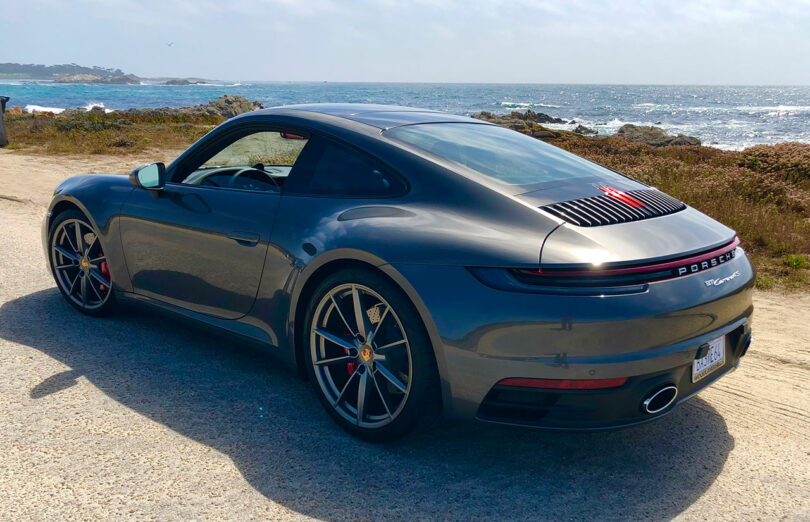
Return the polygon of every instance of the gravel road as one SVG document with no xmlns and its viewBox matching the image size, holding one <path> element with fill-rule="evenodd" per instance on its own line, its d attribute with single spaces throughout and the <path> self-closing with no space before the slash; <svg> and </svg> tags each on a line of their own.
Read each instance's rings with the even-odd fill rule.
<svg viewBox="0 0 810 522">
<path fill-rule="evenodd" d="M 44 265 L 38 227 L 52 189 L 61 178 L 86 170 L 126 171 L 148 157 L 123 160 L 115 157 L 53 158 L 0 150 L 0 222 L 4 223 L 0 269 L 0 520 L 286 519 L 631 520 L 810 520 L 810 295 L 756 294 L 755 343 L 738 370 L 659 421 L 639 427 L 604 433 L 560 434 L 477 425 L 451 425 L 390 445 L 368 445 L 348 437 L 328 419 L 308 387 L 269 358 L 226 339 L 174 322 L 157 313 L 133 312 L 103 320 L 80 316 L 61 299 Z"/>
</svg>

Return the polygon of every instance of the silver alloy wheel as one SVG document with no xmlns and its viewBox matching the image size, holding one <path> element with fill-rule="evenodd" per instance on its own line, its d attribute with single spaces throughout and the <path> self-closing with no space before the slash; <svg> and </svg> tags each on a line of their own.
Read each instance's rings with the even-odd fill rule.
<svg viewBox="0 0 810 522">
<path fill-rule="evenodd" d="M 78 219 L 66 219 L 54 230 L 51 240 L 51 260 L 57 282 L 66 295 L 76 304 L 88 310 L 98 309 L 108 300 L 111 290 L 111 283 L 106 266 L 106 259 L 97 236 L 91 226 Z"/>
<path fill-rule="evenodd" d="M 411 388 L 412 362 L 409 341 L 398 316 L 385 299 L 372 289 L 359 284 L 344 284 L 331 289 L 320 301 L 314 313 L 310 338 L 311 359 L 320 388 L 337 412 L 344 418 L 360 427 L 375 428 L 384 426 L 395 420 L 406 404 Z"/>
</svg>

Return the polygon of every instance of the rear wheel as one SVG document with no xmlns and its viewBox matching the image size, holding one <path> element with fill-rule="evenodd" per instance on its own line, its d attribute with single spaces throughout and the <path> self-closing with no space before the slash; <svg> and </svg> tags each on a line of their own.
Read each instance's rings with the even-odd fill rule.
<svg viewBox="0 0 810 522">
<path fill-rule="evenodd" d="M 331 416 L 345 429 L 354 435 L 370 441 L 390 440 L 405 434 L 421 421 L 435 416 L 441 410 L 437 371 L 431 345 L 415 308 L 401 290 L 381 275 L 365 270 L 346 270 L 334 274 L 322 282 L 315 291 L 308 310 L 305 326 L 305 352 L 310 379 L 322 403 Z"/>
<path fill-rule="evenodd" d="M 54 278 L 61 293 L 73 307 L 88 315 L 101 316 L 111 313 L 116 307 L 115 297 L 111 287 L 111 278 L 103 246 L 98 235 L 86 216 L 76 210 L 68 210 L 58 215 L 51 226 L 49 235 L 50 255 L 50 264 Z"/>
</svg>

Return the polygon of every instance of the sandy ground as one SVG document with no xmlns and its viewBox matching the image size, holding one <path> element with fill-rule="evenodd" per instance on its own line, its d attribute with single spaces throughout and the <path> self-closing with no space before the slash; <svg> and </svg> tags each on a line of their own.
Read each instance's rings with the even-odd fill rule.
<svg viewBox="0 0 810 522">
<path fill-rule="evenodd" d="M 112 157 L 50 158 L 0 150 L 0 214 L 4 234 L 0 275 L 0 520 L 127 519 L 389 519 L 810 520 L 810 295 L 756 294 L 755 342 L 739 369 L 659 421 L 639 427 L 606 433 L 560 434 L 475 425 L 446 426 L 392 445 L 365 445 L 344 434 L 326 417 L 307 385 L 264 356 L 192 328 L 178 326 L 156 314 L 133 312 L 103 321 L 82 316 L 63 302 L 45 268 L 39 240 L 39 224 L 54 186 L 64 177 L 86 171 L 126 172 L 151 157 L 121 159 Z"/>
</svg>

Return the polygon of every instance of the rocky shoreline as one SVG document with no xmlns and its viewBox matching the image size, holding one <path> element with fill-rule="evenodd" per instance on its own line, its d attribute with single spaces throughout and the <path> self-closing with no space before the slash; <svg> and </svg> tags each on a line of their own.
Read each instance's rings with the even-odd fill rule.
<svg viewBox="0 0 810 522">
<path fill-rule="evenodd" d="M 500 115 L 485 111 L 471 115 L 472 117 L 507 127 L 539 139 L 547 139 L 558 138 L 568 133 L 596 140 L 601 140 L 612 136 L 625 138 L 630 141 L 648 144 L 655 147 L 685 145 L 698 146 L 702 142 L 698 138 L 681 134 L 675 135 L 670 134 L 660 127 L 625 124 L 613 135 L 601 135 L 595 130 L 579 124 L 571 131 L 557 130 L 544 126 L 550 124 L 578 124 L 575 120 L 569 121 L 543 113 L 528 110 L 524 112 L 513 111 L 507 114 Z M 161 108 L 129 109 L 114 112 L 119 114 L 161 117 L 176 115 L 213 116 L 227 119 L 243 113 L 265 108 L 260 102 L 252 101 L 240 96 L 226 95 L 206 104 L 177 108 L 165 107 Z M 104 112 L 104 108 L 96 107 L 88 110 L 84 108 L 67 109 L 58 114 L 50 115 L 59 118 L 70 117 L 83 112 Z M 10 114 L 22 113 L 20 106 L 9 110 Z"/>
<path fill-rule="evenodd" d="M 575 120 L 568 121 L 545 114 L 528 110 L 524 112 L 514 111 L 505 115 L 499 115 L 485 111 L 472 115 L 472 117 L 500 125 L 540 139 L 558 138 L 566 131 L 559 131 L 543 126 L 543 124 L 577 124 Z M 661 128 L 653 126 L 639 126 L 631 124 L 625 124 L 613 135 L 636 142 L 645 143 L 656 147 L 678 145 L 701 145 L 701 139 L 681 134 L 671 135 Z M 604 139 L 610 137 L 606 135 L 599 135 L 597 131 L 579 124 L 572 132 L 581 136 L 596 139 Z"/>
</svg>

